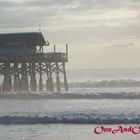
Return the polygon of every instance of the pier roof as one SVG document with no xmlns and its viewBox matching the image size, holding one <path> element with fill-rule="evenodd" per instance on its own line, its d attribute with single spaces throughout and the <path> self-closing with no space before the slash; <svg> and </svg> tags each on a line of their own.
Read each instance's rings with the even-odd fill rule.
<svg viewBox="0 0 140 140">
<path fill-rule="evenodd" d="M 26 47 L 24 46 L 29 47 L 42 46 L 46 45 L 46 42 L 41 32 L 28 32 L 24 33 L 8 33 L 0 34 L 0 48 L 11 47 Z"/>
</svg>

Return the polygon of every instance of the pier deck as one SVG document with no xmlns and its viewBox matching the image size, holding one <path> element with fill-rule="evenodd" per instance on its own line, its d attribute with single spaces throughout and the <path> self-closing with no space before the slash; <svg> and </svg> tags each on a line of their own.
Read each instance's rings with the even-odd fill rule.
<svg viewBox="0 0 140 140">
<path fill-rule="evenodd" d="M 6 53 L 1 53 L 0 51 L 0 63 L 8 62 L 13 63 L 18 62 L 16 63 L 24 62 L 28 63 L 29 62 L 68 62 L 68 57 L 67 53 L 56 52 L 44 53 L 19 53 L 14 54 L 13 52 L 12 54 Z"/>
</svg>

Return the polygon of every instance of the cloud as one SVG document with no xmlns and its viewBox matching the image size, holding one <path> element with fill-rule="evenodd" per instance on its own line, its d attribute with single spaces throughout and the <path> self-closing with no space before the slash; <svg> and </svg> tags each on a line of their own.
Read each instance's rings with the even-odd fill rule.
<svg viewBox="0 0 140 140">
<path fill-rule="evenodd" d="M 27 0 L 0 0 L 0 16 L 1 20 L 0 25 L 0 31 L 19 30 L 31 30 L 37 28 L 39 24 L 47 31 L 58 32 L 64 32 L 68 34 L 71 32 L 71 36 L 78 35 L 76 36 L 81 36 L 81 34 L 86 35 L 91 38 L 101 38 L 126 37 L 127 35 L 131 36 L 135 36 L 139 37 L 140 35 L 139 29 L 140 25 L 140 18 L 138 18 L 140 14 L 140 9 L 137 9 L 138 6 L 140 6 L 140 2 L 137 0 L 87 0 L 89 1 L 83 0 Z"/>
<path fill-rule="evenodd" d="M 115 44 L 111 45 L 111 47 L 118 48 L 130 47 L 134 47 L 136 45 L 134 43 L 130 42 L 129 43 L 121 44 Z"/>
</svg>

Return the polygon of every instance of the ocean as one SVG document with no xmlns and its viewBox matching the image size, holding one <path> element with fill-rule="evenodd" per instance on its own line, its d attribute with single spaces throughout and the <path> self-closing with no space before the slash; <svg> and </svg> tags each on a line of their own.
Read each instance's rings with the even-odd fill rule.
<svg viewBox="0 0 140 140">
<path fill-rule="evenodd" d="M 1 93 L 0 96 L 0 139 L 5 140 L 67 140 L 102 140 L 106 139 L 111 140 L 134 140 L 138 139 L 140 134 L 124 133 L 120 133 L 114 134 L 107 132 L 97 135 L 92 131 L 98 126 L 102 126 L 114 129 L 118 126 L 128 127 L 132 127 L 139 126 L 140 122 L 140 69 L 92 69 L 90 70 L 68 70 L 67 76 L 68 76 L 69 87 L 70 87 L 68 92 L 63 91 L 60 93 L 52 93 L 44 91 L 43 92 L 17 93 L 12 93 L 14 98 L 11 98 L 10 93 Z M 3 97 L 3 94 L 7 95 Z"/>
</svg>

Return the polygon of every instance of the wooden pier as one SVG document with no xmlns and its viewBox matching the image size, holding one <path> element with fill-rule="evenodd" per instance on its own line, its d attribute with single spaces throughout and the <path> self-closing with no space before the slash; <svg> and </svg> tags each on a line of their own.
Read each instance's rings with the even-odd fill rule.
<svg viewBox="0 0 140 140">
<path fill-rule="evenodd" d="M 56 48 L 54 45 L 54 51 L 52 52 L 44 52 L 44 47 L 46 47 L 49 45 L 48 41 L 46 42 L 41 32 L 35 32 L 33 33 L 18 33 L 0 34 L 0 79 L 2 82 L 1 91 L 42 91 L 46 90 L 51 91 L 57 90 L 55 91 L 61 91 L 62 86 L 61 88 L 62 83 L 65 90 L 68 90 L 68 86 L 66 74 L 65 66 L 68 61 L 68 45 L 66 45 L 66 49 L 65 53 L 60 52 L 56 52 Z M 63 77 L 63 81 L 61 83 L 60 78 L 60 73 Z M 44 85 L 46 85 L 46 88 L 44 88 Z"/>
</svg>

